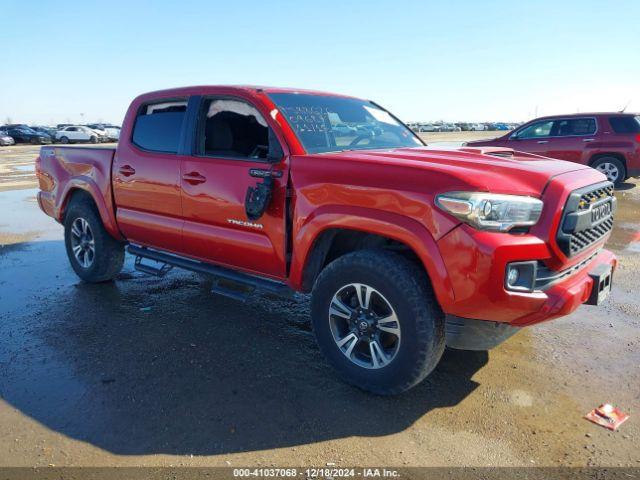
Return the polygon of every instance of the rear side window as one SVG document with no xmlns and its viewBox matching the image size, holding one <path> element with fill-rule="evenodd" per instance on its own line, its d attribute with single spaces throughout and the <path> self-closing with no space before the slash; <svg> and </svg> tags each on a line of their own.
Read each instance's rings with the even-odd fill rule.
<svg viewBox="0 0 640 480">
<path fill-rule="evenodd" d="M 626 134 L 633 134 L 640 133 L 640 116 L 631 117 L 633 116 L 619 116 L 617 117 L 610 117 L 609 122 L 611 126 L 615 133 Z"/>
<path fill-rule="evenodd" d="M 187 105 L 187 100 L 176 100 L 174 101 L 165 101 L 161 103 L 149 104 L 142 106 L 138 113 L 134 126 L 132 142 L 141 148 L 146 150 L 164 153 L 177 153 L 183 124 L 185 118 Z"/>
<path fill-rule="evenodd" d="M 573 118 L 569 119 L 558 120 L 555 122 L 553 136 L 568 136 L 591 135 L 596 132 L 596 122 L 594 118 Z"/>
</svg>

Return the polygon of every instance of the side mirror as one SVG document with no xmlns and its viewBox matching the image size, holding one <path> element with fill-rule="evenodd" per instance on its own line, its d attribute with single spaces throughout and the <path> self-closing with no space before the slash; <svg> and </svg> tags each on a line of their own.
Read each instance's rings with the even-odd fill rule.
<svg viewBox="0 0 640 480">
<path fill-rule="evenodd" d="M 267 160 L 271 163 L 276 163 L 280 161 L 284 155 L 284 152 L 275 134 L 271 128 L 269 128 L 268 136 L 269 144 L 269 151 L 267 155 Z"/>
</svg>

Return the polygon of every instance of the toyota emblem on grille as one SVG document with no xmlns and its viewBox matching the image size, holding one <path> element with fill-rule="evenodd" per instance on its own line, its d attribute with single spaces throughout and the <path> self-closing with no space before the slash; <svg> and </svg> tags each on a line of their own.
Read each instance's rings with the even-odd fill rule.
<svg viewBox="0 0 640 480">
<path fill-rule="evenodd" d="M 591 220 L 592 224 L 597 223 L 611 215 L 611 202 L 606 202 L 598 206 L 592 207 L 591 216 Z"/>
</svg>

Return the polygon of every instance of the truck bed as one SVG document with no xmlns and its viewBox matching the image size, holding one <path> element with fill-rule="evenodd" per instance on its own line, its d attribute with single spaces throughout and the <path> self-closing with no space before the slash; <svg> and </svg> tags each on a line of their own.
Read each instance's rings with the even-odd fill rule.
<svg viewBox="0 0 640 480">
<path fill-rule="evenodd" d="M 113 198 L 111 184 L 111 168 L 116 149 L 98 146 L 68 146 L 48 145 L 41 148 L 40 153 L 36 161 L 36 173 L 39 183 L 40 191 L 38 195 L 38 201 L 43 211 L 62 223 L 64 216 L 65 201 L 69 198 L 68 193 L 72 190 L 85 191 L 91 194 L 95 200 L 106 227 L 116 236 L 119 236 L 113 215 Z"/>
</svg>

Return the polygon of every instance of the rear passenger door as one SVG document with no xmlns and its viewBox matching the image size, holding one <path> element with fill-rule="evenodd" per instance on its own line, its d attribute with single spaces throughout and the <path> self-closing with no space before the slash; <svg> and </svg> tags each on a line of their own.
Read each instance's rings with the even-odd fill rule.
<svg viewBox="0 0 640 480">
<path fill-rule="evenodd" d="M 552 135 L 549 140 L 547 153 L 548 157 L 580 163 L 584 157 L 583 152 L 595 145 L 597 128 L 596 119 L 592 117 L 570 117 L 572 118 L 560 119 L 555 120 L 552 130 Z"/>
<path fill-rule="evenodd" d="M 181 166 L 182 205 L 184 218 L 183 237 L 185 254 L 206 261 L 276 278 L 284 278 L 286 270 L 286 188 L 288 176 L 288 161 L 267 119 L 271 120 L 268 115 L 264 115 L 247 99 L 230 96 L 203 97 L 196 108 L 197 117 L 192 133 L 191 155 L 185 156 Z M 271 169 L 275 172 L 273 195 L 269 206 L 263 216 L 256 220 L 249 220 L 245 211 L 245 198 L 248 188 L 262 180 L 250 174 L 259 175 Z"/>
<path fill-rule="evenodd" d="M 183 224 L 180 189 L 180 165 L 181 159 L 178 154 L 183 137 L 187 105 L 187 98 L 158 100 L 140 105 L 133 121 L 131 138 L 122 138 L 118 147 L 112 169 L 113 185 L 117 219 L 120 229 L 126 238 L 131 242 L 182 254 L 182 228 Z"/>
</svg>

